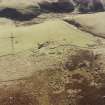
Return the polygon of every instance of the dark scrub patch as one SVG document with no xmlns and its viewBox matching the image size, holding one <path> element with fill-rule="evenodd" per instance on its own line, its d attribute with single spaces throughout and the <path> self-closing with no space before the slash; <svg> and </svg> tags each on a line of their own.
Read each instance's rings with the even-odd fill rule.
<svg viewBox="0 0 105 105">
<path fill-rule="evenodd" d="M 32 12 L 28 13 L 29 12 L 23 13 L 22 13 L 16 9 L 12 8 L 3 8 L 5 9 L 1 9 L 0 12 L 0 17 L 4 17 L 15 20 L 22 21 L 29 20 L 33 19 L 33 18 L 38 16 L 40 13 L 38 12 L 34 12 L 36 13 Z"/>
<path fill-rule="evenodd" d="M 72 12 L 74 9 L 74 7 L 72 3 L 70 2 L 51 2 L 53 3 L 45 2 L 41 2 L 43 3 L 39 3 L 40 7 L 43 11 L 50 12 L 62 12 L 60 13 L 67 12 Z"/>
</svg>

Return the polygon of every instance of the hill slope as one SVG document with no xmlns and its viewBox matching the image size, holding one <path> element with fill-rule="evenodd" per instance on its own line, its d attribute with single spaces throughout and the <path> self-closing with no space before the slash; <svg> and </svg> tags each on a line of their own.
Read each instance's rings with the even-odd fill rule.
<svg viewBox="0 0 105 105">
<path fill-rule="evenodd" d="M 86 31 L 96 36 L 100 37 L 105 38 L 105 22 L 104 18 L 105 16 L 105 12 L 100 12 L 102 13 L 89 14 L 74 16 L 72 18 L 70 17 L 71 18 L 67 17 L 66 17 L 68 21 L 69 22 L 79 28 L 84 31 Z"/>
<path fill-rule="evenodd" d="M 80 31 L 71 25 L 63 21 L 59 20 L 50 20 L 48 21 L 44 21 L 46 22 L 36 25 L 29 26 L 23 27 L 5 26 L 5 25 L 0 27 L 1 32 L 0 33 L 0 43 L 1 41 L 0 48 L 0 55 L 5 54 L 12 53 L 10 52 L 14 49 L 15 53 L 16 52 L 28 49 L 35 47 L 39 44 L 45 42 L 54 40 L 57 41 L 64 40 L 68 43 L 73 44 L 78 46 L 82 46 L 85 47 L 89 45 L 94 45 L 96 40 L 92 35 L 85 33 L 81 31 Z M 11 42 L 11 35 L 14 37 L 15 37 L 13 42 Z M 15 45 L 10 45 L 13 43 Z M 3 29 L 5 28 L 6 30 Z"/>
</svg>

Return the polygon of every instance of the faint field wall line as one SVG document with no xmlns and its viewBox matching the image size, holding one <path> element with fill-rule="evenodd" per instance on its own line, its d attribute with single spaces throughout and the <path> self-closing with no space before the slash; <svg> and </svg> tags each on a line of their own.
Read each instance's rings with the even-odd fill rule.
<svg viewBox="0 0 105 105">
<path fill-rule="evenodd" d="M 6 38 L 7 39 L 11 41 L 10 42 L 11 54 L 14 54 L 15 50 L 15 38 L 16 38 L 13 34 L 12 32 L 10 36 L 11 37 L 0 37 L 0 39 L 4 39 L 4 43 Z"/>
</svg>

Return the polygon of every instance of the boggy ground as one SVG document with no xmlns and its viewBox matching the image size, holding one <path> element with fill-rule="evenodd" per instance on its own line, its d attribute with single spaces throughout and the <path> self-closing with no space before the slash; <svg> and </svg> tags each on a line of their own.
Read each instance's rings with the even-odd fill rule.
<svg viewBox="0 0 105 105">
<path fill-rule="evenodd" d="M 4 69 L 2 70 L 4 71 L 8 69 L 8 71 L 4 73 L 4 77 L 2 72 L 0 75 L 0 104 L 3 105 L 76 105 L 74 104 L 81 105 L 92 105 L 90 104 L 97 105 L 104 105 L 105 103 L 104 99 L 105 91 L 104 93 L 105 85 L 104 86 L 105 78 L 105 65 L 104 63 L 105 55 L 101 53 L 96 50 L 98 48 L 85 48 L 72 45 L 62 42 L 63 43 L 54 42 L 50 42 L 48 43 L 44 43 L 44 46 L 40 47 L 40 49 L 36 50 L 37 49 L 29 50 L 27 55 L 27 52 L 19 53 L 16 55 L 8 55 L 0 58 L 1 64 Z M 3 65 L 5 61 L 5 65 L 3 67 Z M 25 68 L 24 70 L 25 66 L 27 66 L 26 69 Z M 9 73 L 9 68 L 11 69 Z M 31 70 L 32 72 L 29 71 Z"/>
</svg>

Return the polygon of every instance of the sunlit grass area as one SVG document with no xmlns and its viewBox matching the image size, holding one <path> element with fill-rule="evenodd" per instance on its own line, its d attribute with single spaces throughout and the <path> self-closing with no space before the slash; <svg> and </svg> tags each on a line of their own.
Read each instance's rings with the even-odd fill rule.
<svg viewBox="0 0 105 105">
<path fill-rule="evenodd" d="M 80 24 L 84 29 L 85 30 L 97 35 L 101 37 L 101 36 L 104 37 L 105 37 L 105 21 L 104 16 L 105 18 L 105 12 L 102 12 L 98 13 L 90 14 L 78 15 L 72 16 L 72 18 L 68 16 L 67 18 L 69 19 L 73 19 L 75 22 Z"/>
<path fill-rule="evenodd" d="M 0 26 L 0 54 L 6 54 L 11 53 L 12 47 L 14 46 L 14 48 L 15 52 L 16 52 L 28 49 L 33 48 L 39 43 L 42 43 L 48 41 L 58 41 L 63 40 L 67 42 L 69 44 L 78 45 L 76 46 L 81 46 L 85 47 L 89 45 L 95 44 L 95 38 L 91 35 L 81 31 L 72 26 L 65 22 L 61 20 L 55 19 L 57 20 L 53 19 L 55 20 L 49 20 L 42 23 L 36 25 L 26 26 L 16 27 L 12 25 L 8 25 Z M 14 37 L 13 40 L 10 38 L 8 38 L 12 36 Z M 12 42 L 11 42 L 12 40 L 14 45 L 12 46 Z"/>
</svg>

